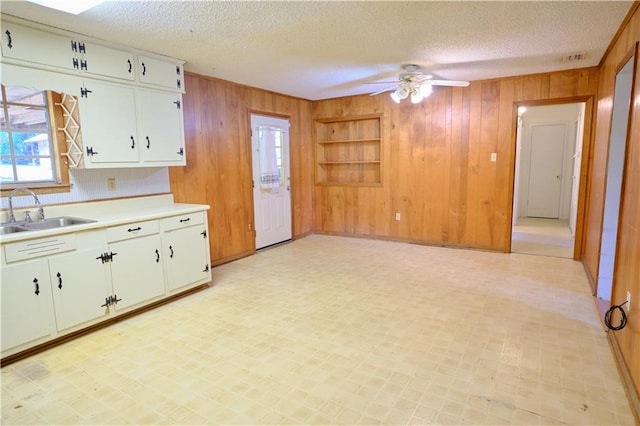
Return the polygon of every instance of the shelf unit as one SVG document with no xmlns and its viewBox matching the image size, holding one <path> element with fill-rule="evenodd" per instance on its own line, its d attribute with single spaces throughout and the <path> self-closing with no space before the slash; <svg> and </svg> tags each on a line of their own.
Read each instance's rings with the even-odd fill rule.
<svg viewBox="0 0 640 426">
<path fill-rule="evenodd" d="M 382 165 L 381 132 L 380 126 L 381 114 L 370 114 L 366 115 L 322 118 L 315 119 L 316 141 L 316 185 L 327 185 L 380 186 L 382 181 L 381 175 Z"/>
</svg>

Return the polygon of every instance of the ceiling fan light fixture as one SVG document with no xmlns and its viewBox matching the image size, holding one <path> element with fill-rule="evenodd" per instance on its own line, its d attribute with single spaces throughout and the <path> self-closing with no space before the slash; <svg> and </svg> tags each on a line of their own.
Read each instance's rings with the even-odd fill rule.
<svg viewBox="0 0 640 426">
<path fill-rule="evenodd" d="M 400 99 L 405 99 L 409 96 L 410 92 L 409 88 L 405 85 L 401 85 L 395 92 Z"/>
<path fill-rule="evenodd" d="M 420 103 L 423 99 L 424 98 L 420 91 L 413 91 L 413 93 L 411 95 L 411 102 L 414 104 Z"/>
<path fill-rule="evenodd" d="M 395 103 L 399 104 L 401 100 L 401 99 L 396 92 L 398 90 L 391 92 L 390 96 Z"/>
<path fill-rule="evenodd" d="M 429 83 L 424 83 L 420 86 L 420 90 L 421 95 L 425 98 L 431 95 L 433 90 L 433 88 L 431 84 Z"/>
</svg>

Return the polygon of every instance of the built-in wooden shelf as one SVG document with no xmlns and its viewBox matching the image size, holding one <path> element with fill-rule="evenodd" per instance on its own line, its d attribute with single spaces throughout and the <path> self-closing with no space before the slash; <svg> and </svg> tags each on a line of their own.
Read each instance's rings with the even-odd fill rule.
<svg viewBox="0 0 640 426">
<path fill-rule="evenodd" d="M 315 120 L 316 126 L 316 184 L 322 185 L 369 186 L 381 186 L 382 153 L 380 124 L 381 120 L 381 114 L 367 114 L 369 115 L 321 118 Z"/>
</svg>

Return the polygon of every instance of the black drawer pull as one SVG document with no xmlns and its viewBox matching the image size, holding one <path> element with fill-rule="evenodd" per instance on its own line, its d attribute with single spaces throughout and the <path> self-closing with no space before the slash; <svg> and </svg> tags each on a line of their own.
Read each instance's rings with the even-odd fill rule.
<svg viewBox="0 0 640 426">
<path fill-rule="evenodd" d="M 141 227 L 137 226 L 139 227 L 134 228 L 130 228 L 126 231 L 130 232 L 134 232 L 142 230 L 141 229 Z"/>
<path fill-rule="evenodd" d="M 179 222 L 181 223 L 185 223 L 190 221 L 190 218 L 185 218 L 187 219 L 180 219 Z"/>
</svg>

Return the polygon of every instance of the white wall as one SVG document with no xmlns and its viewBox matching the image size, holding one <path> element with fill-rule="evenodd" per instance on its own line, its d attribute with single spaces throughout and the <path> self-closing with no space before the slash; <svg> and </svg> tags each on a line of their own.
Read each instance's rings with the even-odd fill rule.
<svg viewBox="0 0 640 426">
<path fill-rule="evenodd" d="M 568 139 L 563 160 L 562 195 L 560 213 L 560 219 L 569 219 L 570 210 L 573 162 L 573 157 L 575 146 L 576 122 L 579 117 L 580 103 L 573 104 L 549 105 L 528 107 L 522 115 L 522 134 L 518 154 L 518 202 L 517 211 L 519 217 L 526 217 L 529 181 L 530 137 L 532 125 L 544 123 L 568 123 Z"/>
<path fill-rule="evenodd" d="M 44 194 L 39 196 L 40 201 L 45 205 L 50 204 L 66 203 L 132 196 L 138 196 L 170 192 L 169 174 L 167 166 L 158 168 L 97 169 L 88 170 L 84 169 L 70 169 L 70 178 L 72 185 L 70 193 L 50 194 Z M 18 196 L 14 198 L 14 207 L 30 206 L 34 204 L 31 196 Z M 116 190 L 110 191 L 107 187 L 107 178 L 116 178 Z M 8 208 L 8 197 L 1 197 L 1 208 Z"/>
</svg>

